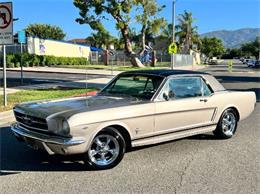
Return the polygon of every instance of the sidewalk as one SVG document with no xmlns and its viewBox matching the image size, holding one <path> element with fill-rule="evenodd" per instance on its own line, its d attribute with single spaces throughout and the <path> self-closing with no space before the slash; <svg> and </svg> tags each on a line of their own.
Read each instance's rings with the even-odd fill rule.
<svg viewBox="0 0 260 195">
<path fill-rule="evenodd" d="M 8 125 L 9 125 L 16 120 L 15 119 L 15 118 L 12 110 L 9 111 L 1 112 L 0 113 L 0 129 L 1 127 L 1 126 Z"/>
<path fill-rule="evenodd" d="M 85 74 L 94 75 L 105 75 L 107 76 L 116 75 L 122 72 L 120 71 L 114 71 L 102 69 L 93 70 L 85 69 L 81 69 L 65 68 L 49 67 L 45 66 L 47 67 L 23 67 L 23 70 L 26 72 L 32 72 L 49 73 L 56 73 L 73 74 L 82 74 L 87 75 Z M 21 71 L 21 68 L 7 68 L 8 71 Z M 1 71 L 2 69 L 2 68 L 0 69 Z"/>
</svg>

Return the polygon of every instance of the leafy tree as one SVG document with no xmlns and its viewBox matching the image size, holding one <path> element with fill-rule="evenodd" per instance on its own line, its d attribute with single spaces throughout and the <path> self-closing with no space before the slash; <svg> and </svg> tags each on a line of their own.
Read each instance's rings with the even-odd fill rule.
<svg viewBox="0 0 260 195">
<path fill-rule="evenodd" d="M 169 25 L 166 25 L 164 29 L 163 28 L 162 32 L 160 36 L 163 38 L 167 39 L 170 44 L 172 41 L 173 27 L 172 29 L 173 25 L 171 24 L 167 24 Z"/>
<path fill-rule="evenodd" d="M 157 34 L 162 28 L 166 23 L 165 19 L 163 18 L 159 18 L 157 17 L 158 13 L 162 11 L 162 9 L 166 6 L 158 6 L 155 0 L 136 0 L 134 5 L 140 5 L 140 8 L 138 9 L 139 13 L 135 16 L 137 22 L 141 24 L 142 25 L 140 37 L 141 39 L 141 50 L 140 54 L 144 52 L 147 39 L 151 39 L 149 40 L 152 41 L 152 34 Z"/>
<path fill-rule="evenodd" d="M 214 56 L 218 56 L 218 57 L 222 55 L 225 51 L 225 49 L 223 45 L 221 40 L 215 37 L 210 38 L 206 37 L 205 37 L 201 39 L 202 44 L 201 45 L 201 52 L 207 56 L 209 58 L 213 57 Z"/>
<path fill-rule="evenodd" d="M 61 28 L 57 26 L 53 26 L 48 24 L 31 24 L 27 26 L 25 30 L 28 35 L 35 36 L 44 39 L 48 39 L 48 38 L 56 40 L 62 40 L 64 39 L 66 35 Z"/>
<path fill-rule="evenodd" d="M 179 23 L 180 24 L 176 25 L 177 33 L 176 31 L 176 36 L 178 39 L 181 49 L 183 53 L 189 54 L 190 49 L 192 49 L 193 45 L 193 44 L 197 44 L 199 47 L 201 44 L 200 38 L 197 32 L 197 26 L 193 26 L 193 24 L 195 21 L 195 19 L 193 17 L 191 12 L 187 12 L 186 9 L 182 15 L 181 13 L 177 19 Z"/>
<path fill-rule="evenodd" d="M 100 48 L 108 49 L 109 45 L 111 44 L 115 44 L 117 42 L 116 38 L 110 35 L 108 31 L 104 30 L 106 31 L 97 31 L 96 33 L 92 33 L 91 36 L 87 37 L 86 40 L 93 46 Z"/>
<path fill-rule="evenodd" d="M 130 25 L 131 17 L 131 12 L 134 8 L 139 9 L 143 7 L 148 6 L 148 1 L 144 0 L 143 1 L 133 0 L 98 0 L 94 1 L 90 0 L 74 0 L 74 4 L 79 10 L 80 18 L 77 18 L 75 21 L 81 24 L 88 24 L 93 29 L 99 31 L 104 31 L 104 27 L 101 21 L 109 20 L 108 16 L 112 17 L 116 24 L 117 29 L 119 30 L 124 41 L 125 52 L 127 56 L 129 56 L 131 62 L 133 66 L 144 67 L 144 66 L 138 58 L 136 54 L 133 50 L 131 39 L 130 31 L 131 31 Z M 153 10 L 150 11 L 146 15 L 147 18 L 143 20 L 144 24 L 148 24 L 148 21 L 151 21 L 151 17 L 155 17 L 155 14 L 152 13 Z"/>
<path fill-rule="evenodd" d="M 238 48 L 234 48 L 230 49 L 228 48 L 223 55 L 222 58 L 227 59 L 232 59 L 236 57 L 239 58 L 243 56 L 242 51 L 239 47 L 239 50 Z"/>
<path fill-rule="evenodd" d="M 253 41 L 248 43 L 243 44 L 241 47 L 241 49 L 244 55 L 250 56 L 254 56 L 257 59 L 259 59 L 260 47 L 260 37 L 255 37 L 257 38 Z"/>
</svg>

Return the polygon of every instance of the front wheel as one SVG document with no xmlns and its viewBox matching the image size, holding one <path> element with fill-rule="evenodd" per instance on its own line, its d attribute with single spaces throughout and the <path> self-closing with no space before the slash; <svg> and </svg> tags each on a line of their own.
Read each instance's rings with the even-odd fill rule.
<svg viewBox="0 0 260 195">
<path fill-rule="evenodd" d="M 86 154 L 86 160 L 87 162 L 92 168 L 97 169 L 107 169 L 112 168 L 118 164 L 122 159 L 124 155 L 126 146 L 125 141 L 122 135 L 114 128 L 109 127 L 101 131 L 93 140 Z"/>
<path fill-rule="evenodd" d="M 228 108 L 230 109 L 225 110 L 220 118 L 219 122 L 218 122 L 216 130 L 212 133 L 218 137 L 226 139 L 230 138 L 234 135 L 235 131 L 236 131 L 238 118 L 236 112 L 232 109 Z"/>
</svg>

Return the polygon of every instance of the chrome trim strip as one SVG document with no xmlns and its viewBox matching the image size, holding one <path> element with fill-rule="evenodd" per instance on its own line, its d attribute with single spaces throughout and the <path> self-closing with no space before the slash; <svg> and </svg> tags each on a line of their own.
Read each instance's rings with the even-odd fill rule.
<svg viewBox="0 0 260 195">
<path fill-rule="evenodd" d="M 41 142 L 53 144 L 70 146 L 75 145 L 77 145 L 85 143 L 85 139 L 81 137 L 77 138 L 64 139 L 56 137 L 49 136 L 38 133 L 33 132 L 29 131 L 26 130 L 21 128 L 16 123 L 11 125 L 11 129 L 14 134 L 18 136 L 27 137 L 32 139 L 37 140 Z"/>
<path fill-rule="evenodd" d="M 166 133 L 162 133 L 154 135 L 146 136 L 133 139 L 130 141 L 136 141 L 144 139 L 156 137 L 165 135 L 172 134 L 180 132 L 185 131 L 196 129 L 207 127 L 214 126 L 217 124 L 213 123 L 215 124 L 202 125 L 202 126 L 193 127 L 179 130 L 171 131 Z"/>
<path fill-rule="evenodd" d="M 218 108 L 216 107 L 213 114 L 211 121 L 215 121 L 214 120 L 217 114 Z"/>
</svg>

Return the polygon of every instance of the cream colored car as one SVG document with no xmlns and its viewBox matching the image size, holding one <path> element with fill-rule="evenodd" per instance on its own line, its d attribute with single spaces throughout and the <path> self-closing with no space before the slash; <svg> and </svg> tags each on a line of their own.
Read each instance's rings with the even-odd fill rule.
<svg viewBox="0 0 260 195">
<path fill-rule="evenodd" d="M 50 154 L 60 154 L 65 155 L 82 153 L 86 163 L 97 169 L 104 169 L 113 167 L 119 163 L 124 155 L 125 151 L 133 147 L 158 143 L 204 133 L 212 132 L 220 138 L 231 138 L 235 133 L 238 121 L 246 118 L 253 112 L 256 101 L 255 92 L 248 92 L 228 91 L 210 74 L 199 72 L 176 70 L 152 70 L 150 71 L 133 71 L 120 74 L 111 81 L 100 93 L 92 97 L 80 97 L 57 100 L 26 103 L 15 106 L 14 111 L 17 122 L 12 125 L 12 130 L 17 139 L 25 142 L 36 149 L 44 149 Z"/>
</svg>

